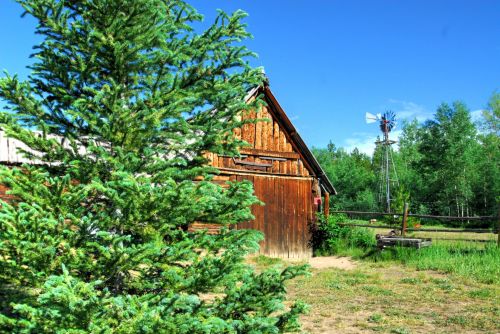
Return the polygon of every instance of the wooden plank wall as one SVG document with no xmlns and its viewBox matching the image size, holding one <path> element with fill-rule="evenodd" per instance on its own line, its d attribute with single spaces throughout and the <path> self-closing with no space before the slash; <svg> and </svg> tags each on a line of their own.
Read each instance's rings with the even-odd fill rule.
<svg viewBox="0 0 500 334">
<path fill-rule="evenodd" d="M 249 112 L 242 115 L 242 119 L 269 119 L 252 124 L 246 124 L 240 129 L 235 129 L 235 136 L 248 142 L 251 146 L 240 149 L 241 158 L 234 158 L 208 153 L 207 157 L 211 165 L 220 169 L 222 173 L 217 178 L 226 177 L 238 181 L 247 180 L 253 183 L 256 195 L 266 206 L 253 206 L 252 211 L 256 220 L 238 224 L 236 229 L 255 229 L 264 232 L 265 238 L 261 245 L 260 253 L 268 256 L 289 258 L 303 258 L 312 256 L 312 251 L 309 247 L 310 236 L 309 231 L 309 224 L 313 222 L 314 215 L 313 194 L 313 171 L 309 169 L 309 165 L 303 161 L 301 153 L 297 151 L 291 141 L 291 134 L 286 133 L 279 120 L 273 116 L 272 110 L 265 106 L 256 112 Z"/>
<path fill-rule="evenodd" d="M 313 220 L 312 189 L 312 179 L 297 179 L 256 175 L 235 175 L 234 178 L 239 181 L 248 180 L 254 184 L 255 194 L 266 206 L 255 206 L 251 209 L 255 217 L 254 221 L 237 224 L 237 229 L 254 229 L 262 231 L 266 239 L 262 242 L 260 253 L 268 256 L 290 258 L 304 258 L 312 256 L 312 250 L 309 246 L 310 235 L 309 230 L 309 225 Z"/>
<path fill-rule="evenodd" d="M 253 148 L 271 151 L 289 152 L 293 151 L 292 145 L 277 120 L 273 118 L 273 117 L 269 111 L 268 107 L 264 106 L 257 112 L 253 111 L 242 115 L 242 119 L 261 119 L 262 121 L 252 124 L 247 124 L 242 127 L 240 135 L 240 138 L 248 142 Z"/>
<path fill-rule="evenodd" d="M 0 185 L 0 202 L 2 201 L 9 202 L 14 199 L 14 196 L 12 195 L 7 194 L 7 193 L 9 189 L 5 185 L 1 184 Z"/>
<path fill-rule="evenodd" d="M 272 116 L 267 107 L 263 106 L 258 112 L 251 111 L 241 116 L 244 119 L 259 119 L 263 120 L 253 124 L 246 124 L 240 129 L 235 130 L 235 136 L 248 142 L 252 148 L 242 148 L 240 152 L 246 156 L 244 161 L 259 164 L 272 164 L 272 168 L 266 168 L 266 172 L 274 174 L 305 176 L 309 176 L 310 172 L 304 165 L 299 153 L 295 152 L 288 136 L 281 127 L 278 121 Z M 237 163 L 230 157 L 222 157 L 212 153 L 208 153 L 207 157 L 213 167 L 241 170 L 247 170 L 248 166 L 243 166 Z M 277 160 L 268 159 L 275 156 Z"/>
</svg>

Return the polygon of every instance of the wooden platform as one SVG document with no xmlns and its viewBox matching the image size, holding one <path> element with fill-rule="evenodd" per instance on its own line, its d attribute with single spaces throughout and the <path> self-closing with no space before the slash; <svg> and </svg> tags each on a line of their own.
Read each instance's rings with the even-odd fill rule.
<svg viewBox="0 0 500 334">
<path fill-rule="evenodd" d="M 400 246 L 401 247 L 412 247 L 418 249 L 429 246 L 433 243 L 431 238 L 411 238 L 399 236 L 378 236 L 377 241 L 377 246 L 382 249 L 388 247 Z"/>
</svg>

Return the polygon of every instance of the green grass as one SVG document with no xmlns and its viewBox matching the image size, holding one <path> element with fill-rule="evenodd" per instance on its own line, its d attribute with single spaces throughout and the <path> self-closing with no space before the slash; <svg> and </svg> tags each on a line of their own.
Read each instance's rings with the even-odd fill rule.
<svg viewBox="0 0 500 334">
<path fill-rule="evenodd" d="M 479 299 L 488 299 L 493 297 L 494 292 L 490 289 L 482 288 L 484 289 L 480 289 L 469 291 L 468 296 L 472 298 Z"/>
<path fill-rule="evenodd" d="M 301 318 L 307 333 L 323 332 L 342 333 L 354 328 L 361 333 L 452 333 L 473 332 L 500 333 L 500 250 L 494 241 L 487 243 L 433 240 L 432 246 L 421 249 L 398 247 L 379 250 L 375 247 L 375 233 L 384 233 L 384 231 L 361 228 L 343 228 L 333 225 L 325 234 L 333 238 L 327 241 L 316 255 L 331 255 L 350 256 L 356 260 L 356 269 L 347 271 L 333 268 L 314 270 L 311 277 L 294 279 L 289 286 L 289 296 L 303 300 L 311 306 L 311 312 Z M 437 233 L 427 236 L 433 238 L 456 237 L 457 232 L 450 236 Z M 463 234 L 464 238 L 486 237 Z M 260 259 L 261 263 L 266 264 L 270 260 Z M 488 239 L 497 236 L 488 234 Z"/>
<path fill-rule="evenodd" d="M 277 258 L 268 257 L 263 255 L 258 255 L 260 256 L 255 257 L 254 262 L 258 265 L 266 267 L 267 266 L 271 266 L 279 264 L 282 264 L 283 262 L 281 259 Z"/>
<path fill-rule="evenodd" d="M 376 323 L 382 323 L 384 319 L 382 315 L 378 313 L 373 313 L 368 319 L 369 322 Z"/>
<path fill-rule="evenodd" d="M 466 278 L 473 279 L 486 284 L 500 284 L 500 249 L 495 245 L 488 245 L 484 248 L 469 244 L 463 243 L 438 243 L 429 247 L 418 250 L 410 248 L 394 248 L 368 254 L 365 258 L 375 261 L 397 261 L 420 270 L 433 270 L 445 273 L 454 274 Z"/>
<path fill-rule="evenodd" d="M 332 255 L 349 256 L 355 259 L 376 262 L 397 262 L 421 270 L 431 270 L 454 275 L 488 284 L 500 284 L 500 250 L 494 242 L 484 243 L 461 241 L 450 241 L 434 240 L 432 246 L 420 249 L 398 247 L 379 250 L 374 247 L 359 247 L 361 238 L 364 245 L 369 245 L 368 239 L 375 240 L 375 233 L 371 230 L 356 228 L 352 228 L 352 232 L 340 234 L 344 237 L 329 243 L 334 246 L 330 248 Z"/>
</svg>

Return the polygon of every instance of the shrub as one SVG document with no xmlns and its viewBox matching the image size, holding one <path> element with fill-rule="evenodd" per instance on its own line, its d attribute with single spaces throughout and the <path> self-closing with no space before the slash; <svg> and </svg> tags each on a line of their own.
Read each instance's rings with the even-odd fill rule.
<svg viewBox="0 0 500 334">
<path fill-rule="evenodd" d="M 343 250 L 351 248 L 359 248 L 365 250 L 375 245 L 375 236 L 372 230 L 365 228 L 342 226 L 338 224 L 347 221 L 347 216 L 343 214 L 337 214 L 335 215 L 331 215 L 327 218 L 323 215 L 318 215 L 318 222 L 315 229 L 313 231 L 312 244 L 315 255 L 331 255 L 341 253 Z"/>
</svg>

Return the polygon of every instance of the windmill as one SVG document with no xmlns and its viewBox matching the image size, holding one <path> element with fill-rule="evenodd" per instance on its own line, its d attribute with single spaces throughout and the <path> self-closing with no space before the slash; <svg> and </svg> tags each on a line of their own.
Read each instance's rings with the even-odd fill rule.
<svg viewBox="0 0 500 334">
<path fill-rule="evenodd" d="M 383 134 L 383 139 L 375 141 L 375 145 L 380 145 L 382 149 L 382 155 L 379 179 L 379 202 L 385 205 L 388 213 L 391 213 L 391 187 L 399 186 L 397 175 L 392 155 L 392 145 L 396 143 L 396 141 L 389 139 L 389 133 L 396 127 L 396 115 L 391 111 L 387 111 L 384 113 L 375 115 L 367 112 L 365 116 L 366 122 L 367 124 L 378 122 L 380 129 Z"/>
</svg>

